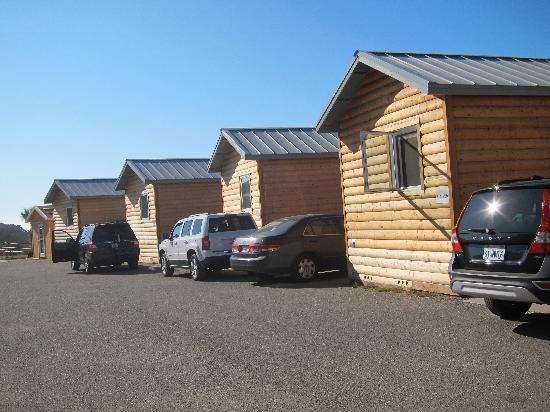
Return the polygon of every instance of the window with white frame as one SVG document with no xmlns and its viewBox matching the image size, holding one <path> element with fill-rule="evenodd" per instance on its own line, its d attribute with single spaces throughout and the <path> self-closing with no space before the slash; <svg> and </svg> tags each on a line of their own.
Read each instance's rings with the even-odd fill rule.
<svg viewBox="0 0 550 412">
<path fill-rule="evenodd" d="M 365 191 L 377 191 L 402 190 L 421 187 L 422 181 L 421 155 L 418 149 L 418 132 L 416 126 L 411 126 L 390 133 L 382 132 L 361 132 L 361 145 L 365 187 Z"/>
<path fill-rule="evenodd" d="M 149 217 L 149 201 L 147 193 L 142 193 L 140 197 L 140 213 L 141 219 L 148 219 Z"/>
<path fill-rule="evenodd" d="M 250 175 L 242 175 L 244 176 L 240 176 L 240 182 L 241 204 L 241 209 L 243 210 L 250 209 L 251 207 L 251 203 L 250 180 Z"/>
<path fill-rule="evenodd" d="M 67 226 L 73 226 L 74 224 L 73 209 L 72 207 L 68 207 L 67 209 L 66 207 L 66 218 Z"/>
</svg>

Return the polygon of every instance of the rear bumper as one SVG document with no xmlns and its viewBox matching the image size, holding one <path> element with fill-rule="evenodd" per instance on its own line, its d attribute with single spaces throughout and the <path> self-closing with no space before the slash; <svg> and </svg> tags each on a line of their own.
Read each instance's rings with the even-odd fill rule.
<svg viewBox="0 0 550 412">
<path fill-rule="evenodd" d="M 450 283 L 452 291 L 460 295 L 465 296 L 488 298 L 496 299 L 506 301 L 511 301 L 537 303 L 546 303 L 538 297 L 530 290 L 527 287 L 519 285 L 505 285 L 493 283 L 487 283 L 468 281 L 462 281 L 458 280 Z"/>
<path fill-rule="evenodd" d="M 245 271 L 258 273 L 265 274 L 277 274 L 282 273 L 286 271 L 288 272 L 290 268 L 284 268 L 276 267 L 272 265 L 270 257 L 266 255 L 257 256 L 251 257 L 247 257 L 232 255 L 230 259 L 230 264 L 232 269 L 239 271 Z"/>
<path fill-rule="evenodd" d="M 117 264 L 121 264 L 125 262 L 137 261 L 139 260 L 140 250 L 135 250 L 133 251 L 128 251 L 116 253 L 111 253 L 93 252 L 95 253 L 86 252 L 86 258 L 95 266 L 107 266 Z"/>
</svg>

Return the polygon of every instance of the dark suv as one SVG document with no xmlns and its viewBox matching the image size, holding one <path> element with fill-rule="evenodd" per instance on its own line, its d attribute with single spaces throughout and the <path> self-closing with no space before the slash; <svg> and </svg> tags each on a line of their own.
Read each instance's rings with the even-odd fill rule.
<svg viewBox="0 0 550 412">
<path fill-rule="evenodd" d="M 550 179 L 534 177 L 528 180 L 501 182 L 492 187 L 480 190 L 473 194 L 463 210 L 452 235 L 453 258 L 450 263 L 449 272 L 452 290 L 459 295 L 483 297 L 489 310 L 503 318 L 511 319 L 520 317 L 528 311 L 532 303 L 550 303 Z"/>
<path fill-rule="evenodd" d="M 54 231 L 52 238 L 52 259 L 54 263 L 70 261 L 72 270 L 78 270 L 82 265 L 86 273 L 90 273 L 94 267 L 105 266 L 118 266 L 126 261 L 131 269 L 137 269 L 140 251 L 138 240 L 127 222 L 115 222 L 113 223 L 89 224 L 81 229 L 76 240 L 67 232 L 59 230 Z"/>
</svg>

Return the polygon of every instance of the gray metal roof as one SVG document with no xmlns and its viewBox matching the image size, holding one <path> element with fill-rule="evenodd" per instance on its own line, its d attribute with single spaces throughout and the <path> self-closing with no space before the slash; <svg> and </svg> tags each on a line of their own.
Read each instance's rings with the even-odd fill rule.
<svg viewBox="0 0 550 412">
<path fill-rule="evenodd" d="M 116 191 L 114 186 L 117 179 L 55 179 L 45 198 L 45 203 L 51 203 L 56 189 L 59 189 L 68 199 L 75 199 L 89 197 L 112 197 L 123 196 L 124 193 L 120 191 Z"/>
<path fill-rule="evenodd" d="M 530 58 L 437 54 L 403 53 L 364 51 L 357 51 L 353 62 L 317 125 L 317 130 L 323 132 L 338 130 L 339 119 L 347 105 L 361 85 L 367 73 L 374 69 L 394 78 L 425 93 L 435 95 L 504 95 L 527 96 L 550 96 L 550 58 Z"/>
<path fill-rule="evenodd" d="M 319 133 L 313 128 L 308 128 L 256 128 L 222 129 L 216 146 L 208 167 L 208 171 L 220 171 L 224 156 L 233 149 L 244 159 L 255 160 L 301 158 L 338 157 L 338 133 Z"/>
<path fill-rule="evenodd" d="M 166 183 L 206 181 L 219 180 L 221 176 L 217 173 L 209 173 L 208 166 L 209 159 L 130 159 L 126 161 L 114 188 L 118 190 L 124 189 L 125 185 L 125 180 L 129 172 L 133 172 L 142 182 L 147 183 L 161 182 Z"/>
</svg>

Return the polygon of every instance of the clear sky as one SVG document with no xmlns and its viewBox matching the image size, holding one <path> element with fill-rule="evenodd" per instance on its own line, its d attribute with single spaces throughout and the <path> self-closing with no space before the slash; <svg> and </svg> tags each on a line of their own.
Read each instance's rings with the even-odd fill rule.
<svg viewBox="0 0 550 412">
<path fill-rule="evenodd" d="M 218 1 L 50 1 L 0 0 L 0 181 L 1 185 L 0 222 L 20 224 L 19 211 L 42 201 L 54 178 L 118 177 L 125 158 L 210 157 L 221 127 L 288 126 L 314 126 L 350 62 L 356 49 L 550 57 L 550 0 L 532 1 L 426 1 Z"/>
</svg>

